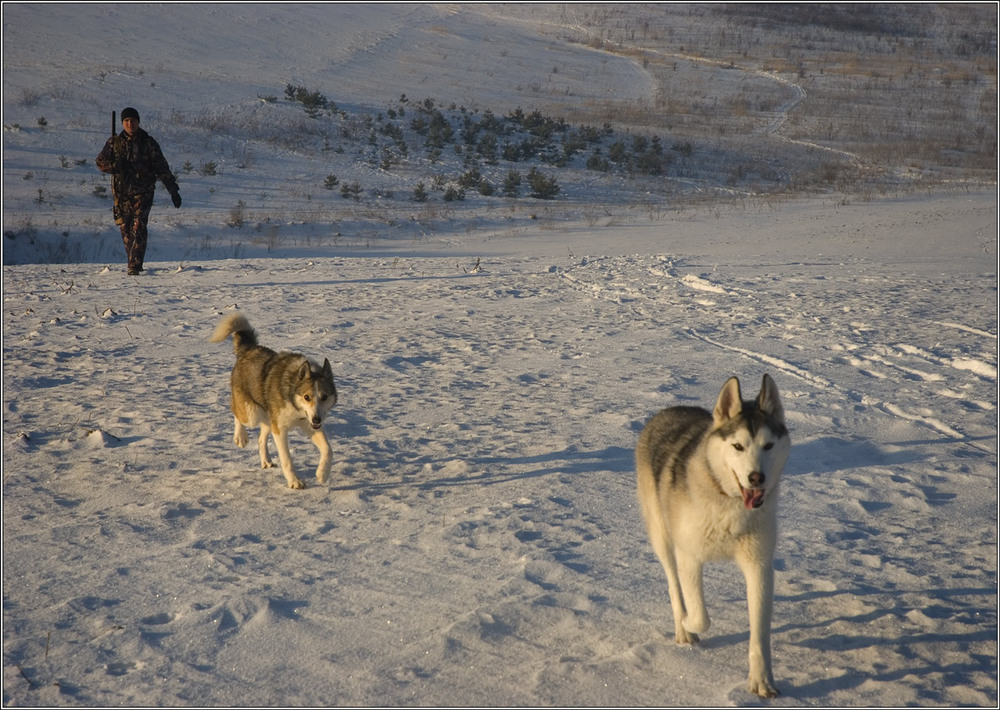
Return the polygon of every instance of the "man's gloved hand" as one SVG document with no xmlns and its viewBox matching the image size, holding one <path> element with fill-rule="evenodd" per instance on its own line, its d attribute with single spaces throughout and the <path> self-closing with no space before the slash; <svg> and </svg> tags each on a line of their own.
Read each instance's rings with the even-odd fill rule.
<svg viewBox="0 0 1000 710">
<path fill-rule="evenodd" d="M 175 208 L 180 208 L 182 203 L 181 197 L 178 190 L 174 189 L 170 194 L 173 204 Z"/>
</svg>

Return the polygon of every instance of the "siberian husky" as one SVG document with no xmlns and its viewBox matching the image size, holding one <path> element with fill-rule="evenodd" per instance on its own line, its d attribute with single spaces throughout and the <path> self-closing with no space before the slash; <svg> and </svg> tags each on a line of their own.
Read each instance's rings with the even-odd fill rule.
<svg viewBox="0 0 1000 710">
<path fill-rule="evenodd" d="M 283 472 L 289 488 L 304 489 L 306 485 L 296 476 L 288 446 L 288 429 L 297 429 L 309 436 L 320 451 L 320 460 L 316 473 L 319 483 L 325 482 L 331 469 L 331 448 L 322 428 L 324 417 L 338 400 L 332 370 L 328 359 L 321 367 L 301 354 L 286 352 L 279 353 L 258 344 L 256 333 L 242 314 L 235 312 L 221 320 L 210 339 L 211 342 L 220 342 L 232 335 L 236 362 L 231 375 L 231 408 L 235 419 L 234 443 L 243 449 L 248 443 L 247 427 L 260 426 L 258 442 L 261 465 L 264 469 L 274 467 L 267 450 L 268 435 L 273 434 Z"/>
<path fill-rule="evenodd" d="M 666 572 L 677 644 L 694 644 L 710 624 L 703 597 L 702 572 L 705 561 L 733 559 L 742 570 L 746 582 L 749 617 L 749 691 L 766 698 L 778 695 L 771 668 L 770 636 L 773 596 L 773 555 L 775 547 L 778 482 L 790 450 L 790 440 L 778 391 L 771 377 L 765 375 L 756 401 L 742 401 L 738 379 L 733 376 L 724 384 L 712 413 L 697 407 L 669 407 L 652 416 L 641 434 L 636 449 L 638 495 L 650 542 Z"/>
</svg>

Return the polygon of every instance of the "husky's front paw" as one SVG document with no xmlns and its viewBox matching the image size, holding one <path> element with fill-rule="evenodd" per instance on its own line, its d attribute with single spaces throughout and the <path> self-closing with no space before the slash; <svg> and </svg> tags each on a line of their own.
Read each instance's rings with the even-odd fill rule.
<svg viewBox="0 0 1000 710">
<path fill-rule="evenodd" d="M 288 484 L 289 488 L 298 490 L 305 489 L 306 487 L 305 483 L 296 477 L 288 480 Z"/>
<path fill-rule="evenodd" d="M 774 685 L 773 681 L 764 677 L 759 677 L 755 678 L 751 676 L 748 682 L 748 690 L 752 693 L 765 698 L 773 698 L 778 696 L 779 692 Z"/>
<path fill-rule="evenodd" d="M 700 640 L 699 636 L 680 627 L 675 634 L 675 640 L 678 645 L 691 645 L 698 644 Z"/>
</svg>

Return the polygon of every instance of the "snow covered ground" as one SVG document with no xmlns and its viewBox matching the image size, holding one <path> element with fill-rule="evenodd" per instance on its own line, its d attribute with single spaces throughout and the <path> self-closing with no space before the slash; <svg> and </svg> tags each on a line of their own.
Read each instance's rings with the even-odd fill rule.
<svg viewBox="0 0 1000 710">
<path fill-rule="evenodd" d="M 749 391 L 769 371 L 782 389 L 795 443 L 783 490 L 774 639 L 776 675 L 788 704 L 990 704 L 996 699 L 996 294 L 992 255 L 982 255 L 976 231 L 996 229 L 991 200 L 950 198 L 855 208 L 812 208 L 761 219 L 775 230 L 758 251 L 725 242 L 753 218 L 708 218 L 637 230 L 631 255 L 601 252 L 602 230 L 581 229 L 544 255 L 522 256 L 520 239 L 475 265 L 475 238 L 446 255 L 222 260 L 191 264 L 157 263 L 139 280 L 93 264 L 4 267 L 4 459 L 5 699 L 12 704 L 721 704 L 745 701 L 747 621 L 739 574 L 732 567 L 711 567 L 706 585 L 715 624 L 698 650 L 674 646 L 664 577 L 644 538 L 635 499 L 631 451 L 646 416 L 671 403 L 711 404 L 725 376 L 738 374 Z M 329 426 L 337 456 L 330 485 L 290 491 L 276 472 L 257 470 L 256 453 L 232 446 L 227 387 L 231 348 L 205 342 L 217 319 L 235 305 L 246 312 L 266 343 L 331 358 L 342 396 Z M 662 234 L 687 229 L 721 235 L 702 249 L 670 249 Z M 310 443 L 298 438 L 293 449 L 307 478 L 316 458 Z M 950 257 L 940 253 L 939 229 L 956 234 Z M 812 228 L 824 244 L 813 252 L 800 238 Z"/>
<path fill-rule="evenodd" d="M 704 584 L 713 626 L 695 649 L 675 646 L 665 578 L 647 542 L 636 504 L 632 451 L 645 419 L 664 405 L 712 403 L 730 374 L 754 393 L 764 371 L 775 377 L 789 417 L 794 446 L 782 486 L 773 642 L 779 705 L 995 705 L 997 701 L 997 222 L 995 191 L 912 196 L 865 203 L 836 198 L 715 204 L 665 211 L 649 206 L 589 213 L 585 188 L 552 204 L 497 209 L 478 201 L 425 221 L 378 217 L 335 240 L 310 221 L 280 220 L 280 241 L 223 226 L 218 185 L 237 190 L 240 171 L 181 179 L 184 208 L 154 207 L 147 275 L 126 277 L 105 203 L 88 194 L 102 180 L 79 166 L 60 167 L 55 155 L 97 155 L 106 129 L 52 97 L 42 110 L 15 99 L 23 77 L 71 86 L 82 62 L 117 62 L 95 38 L 112 17 L 127 31 L 130 6 L 57 6 L 63 20 L 31 26 L 50 49 L 47 65 L 34 63 L 28 43 L 11 50 L 12 14 L 40 12 L 37 5 L 4 10 L 4 113 L 45 113 L 52 128 L 4 133 L 4 228 L 30 215 L 38 236 L 94 232 L 75 263 L 21 263 L 3 267 L 3 697 L 5 705 L 756 705 L 745 689 L 748 630 L 742 580 L 732 565 L 709 566 Z M 417 5 L 401 16 L 379 6 L 347 6 L 342 41 L 323 42 L 319 13 L 295 24 L 275 6 L 244 6 L 240 27 L 209 12 L 193 25 L 158 5 L 162 33 L 135 51 L 150 73 L 160 52 L 187 59 L 162 62 L 155 87 L 135 70 L 110 93 L 116 107 L 132 90 L 170 91 L 182 113 L 225 84 L 242 97 L 294 80 L 312 86 L 325 65 L 301 60 L 329 50 L 332 62 L 388 61 L 392 48 L 416 46 L 406 33 L 464 24 L 469 16 Z M 291 447 L 308 489 L 295 492 L 232 443 L 228 396 L 231 347 L 206 342 L 218 319 L 235 307 L 247 315 L 266 345 L 331 359 L 341 397 L 327 427 L 336 457 L 331 481 L 317 486 L 313 445 L 295 436 Z M 276 151 L 251 174 L 267 189 L 306 209 L 304 181 L 326 173 L 295 151 Z M 150 94 L 140 100 L 168 156 L 205 155 L 206 136 L 189 139 Z M 235 50 L 280 33 L 273 61 L 248 65 Z M 505 40 L 527 58 L 549 51 L 598 55 L 590 50 L 535 45 L 528 31 Z M 636 66 L 614 70 L 611 87 L 643 89 Z M 384 98 L 377 86 L 346 83 L 350 101 Z M 409 84 L 382 74 L 388 101 Z M 318 73 L 283 78 L 296 60 Z M 198 50 L 221 57 L 195 72 Z M 31 205 L 40 180 L 48 202 Z M 448 99 L 441 83 L 426 93 Z"/>
</svg>

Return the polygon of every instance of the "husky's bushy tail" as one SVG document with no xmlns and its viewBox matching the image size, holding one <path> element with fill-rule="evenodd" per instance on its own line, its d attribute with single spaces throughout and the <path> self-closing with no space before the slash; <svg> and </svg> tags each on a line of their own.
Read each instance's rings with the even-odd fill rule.
<svg viewBox="0 0 1000 710">
<path fill-rule="evenodd" d="M 256 333 L 244 315 L 235 311 L 221 320 L 210 338 L 210 342 L 220 342 L 232 335 L 234 353 L 238 354 L 241 349 L 258 345 Z"/>
</svg>

